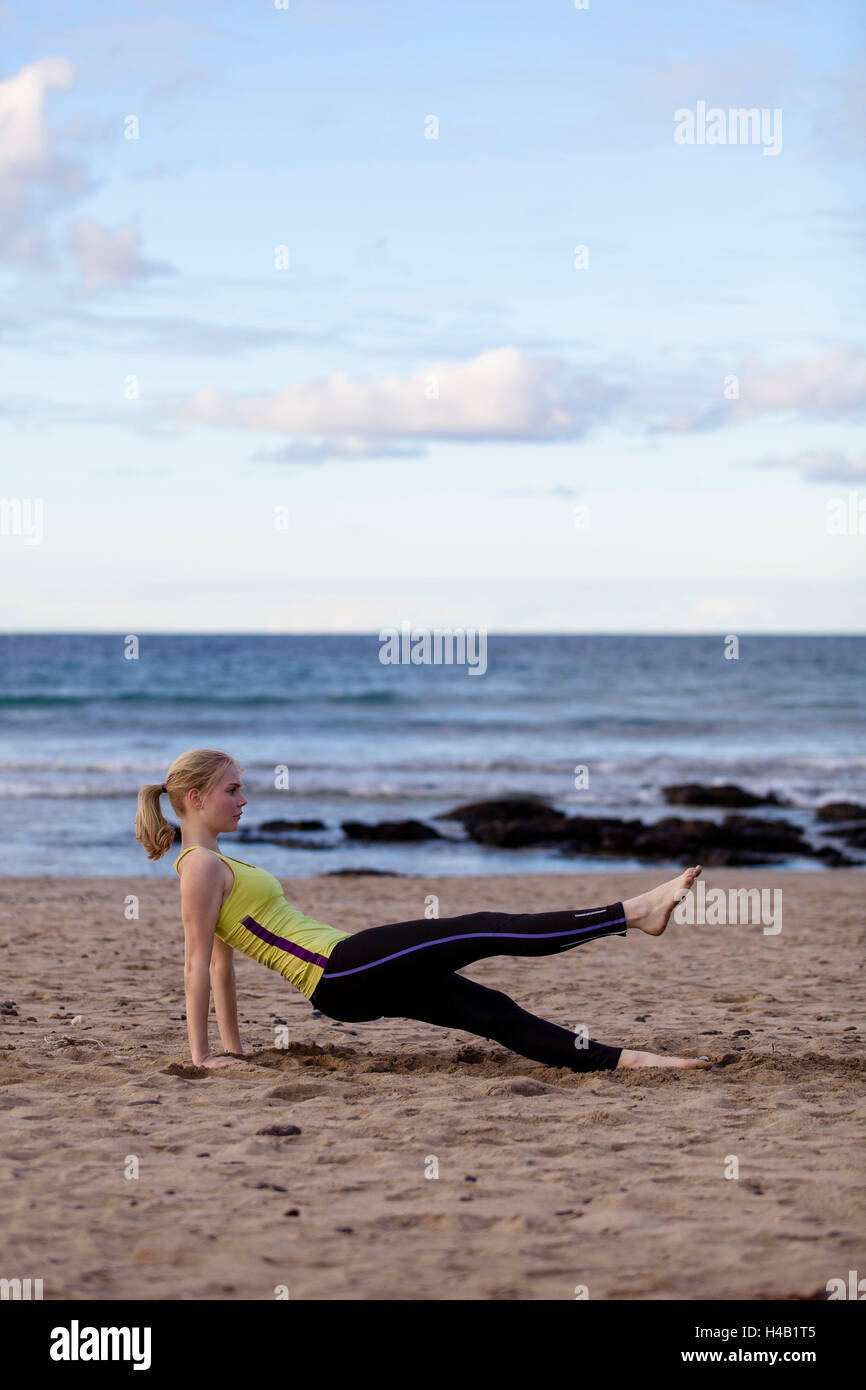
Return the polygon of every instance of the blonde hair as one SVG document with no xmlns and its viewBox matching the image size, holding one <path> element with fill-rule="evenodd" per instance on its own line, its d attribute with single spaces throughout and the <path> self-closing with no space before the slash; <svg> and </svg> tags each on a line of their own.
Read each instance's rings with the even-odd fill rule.
<svg viewBox="0 0 866 1390">
<path fill-rule="evenodd" d="M 206 749 L 191 749 L 179 755 L 171 765 L 165 779 L 165 785 L 172 809 L 179 815 L 186 795 L 190 790 L 197 789 L 205 796 L 219 782 L 232 764 L 243 770 L 232 755 L 222 750 Z M 135 824 L 135 838 L 142 844 L 151 860 L 159 859 L 171 850 L 175 841 L 175 829 L 163 815 L 160 802 L 163 784 L 147 784 L 140 789 Z"/>
</svg>

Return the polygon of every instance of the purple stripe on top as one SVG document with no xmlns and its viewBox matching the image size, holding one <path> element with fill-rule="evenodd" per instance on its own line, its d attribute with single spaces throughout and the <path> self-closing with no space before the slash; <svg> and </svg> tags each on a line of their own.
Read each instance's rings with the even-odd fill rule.
<svg viewBox="0 0 866 1390">
<path fill-rule="evenodd" d="M 243 925 L 253 934 L 268 944 L 273 945 L 309 963 L 324 967 L 328 958 L 310 951 L 289 939 L 283 938 L 269 931 L 250 916 L 245 916 L 242 920 Z"/>
</svg>

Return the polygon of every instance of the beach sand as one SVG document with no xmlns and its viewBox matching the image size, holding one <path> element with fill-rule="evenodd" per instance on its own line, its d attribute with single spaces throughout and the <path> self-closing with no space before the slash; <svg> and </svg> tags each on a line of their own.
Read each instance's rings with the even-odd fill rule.
<svg viewBox="0 0 866 1390">
<path fill-rule="evenodd" d="M 864 874 L 855 871 L 787 872 L 704 869 L 708 886 L 782 888 L 783 927 L 775 936 L 756 924 L 670 927 L 659 940 L 634 932 L 545 958 L 498 957 L 469 966 L 464 975 L 511 994 L 524 1008 L 610 1044 L 714 1059 L 711 1071 L 578 1073 L 541 1066 L 482 1038 L 404 1019 L 342 1024 L 312 1014 L 310 1003 L 274 972 L 236 955 L 241 1036 L 250 1059 L 221 1071 L 192 1068 L 183 1017 L 183 941 L 177 880 L 18 878 L 0 884 L 0 1000 L 0 1055 L 0 1225 L 3 1231 L 2 1277 L 41 1278 L 46 1299 L 273 1299 L 282 1287 L 291 1299 L 566 1299 L 584 1285 L 591 1299 L 824 1299 L 828 1279 L 866 1273 L 864 1133 Z M 282 880 L 288 899 L 311 916 L 348 930 L 423 916 L 426 894 L 438 894 L 440 917 L 480 910 L 540 911 L 605 905 L 638 894 L 671 874 L 647 872 L 442 879 L 361 876 Z M 123 917 L 128 894 L 139 897 L 140 920 Z M 275 1024 L 288 1024 L 289 1048 L 276 1047 Z M 273 1124 L 297 1126 L 298 1134 L 265 1136 Z M 211 1050 L 222 1050 L 211 1012 Z"/>
</svg>

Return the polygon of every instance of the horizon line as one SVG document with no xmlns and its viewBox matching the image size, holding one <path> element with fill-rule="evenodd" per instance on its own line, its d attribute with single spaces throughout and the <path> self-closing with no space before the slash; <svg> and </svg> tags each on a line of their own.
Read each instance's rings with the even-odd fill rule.
<svg viewBox="0 0 866 1390">
<path fill-rule="evenodd" d="M 460 624 L 418 624 L 418 630 L 424 632 L 485 632 L 492 635 L 524 637 L 589 636 L 620 637 L 717 637 L 721 635 L 742 636 L 831 637 L 866 637 L 865 630 L 819 631 L 745 629 L 723 634 L 722 628 L 689 631 L 649 630 L 625 631 L 611 630 L 511 629 L 472 627 Z M 378 637 L 379 631 L 397 624 L 383 624 L 381 629 L 336 631 L 315 629 L 275 631 L 214 629 L 174 630 L 135 629 L 134 634 L 119 628 L 106 629 L 0 630 L 0 637 L 27 636 L 107 636 L 202 637 L 206 636 L 257 637 L 334 637 L 363 636 Z"/>
</svg>

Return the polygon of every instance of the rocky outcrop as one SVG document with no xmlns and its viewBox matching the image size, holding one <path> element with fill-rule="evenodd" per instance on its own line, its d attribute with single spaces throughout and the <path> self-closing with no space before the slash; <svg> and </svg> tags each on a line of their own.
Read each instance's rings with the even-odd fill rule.
<svg viewBox="0 0 866 1390">
<path fill-rule="evenodd" d="M 783 805 L 788 804 L 771 792 L 763 796 L 751 793 L 734 784 L 711 786 L 700 784 L 675 784 L 662 788 L 664 795 L 669 804 L 675 804 L 737 808 L 746 808 L 764 805 Z"/>
<path fill-rule="evenodd" d="M 842 802 L 834 802 L 826 804 L 818 809 L 816 813 L 818 820 L 829 822 L 838 822 L 861 821 L 866 820 L 866 807 L 856 803 Z"/>
<path fill-rule="evenodd" d="M 346 835 L 353 839 L 366 842 L 390 843 L 409 842 L 443 838 L 438 831 L 416 819 L 370 823 L 355 821 L 346 821 L 341 823 L 341 827 Z"/>
<path fill-rule="evenodd" d="M 280 819 L 261 823 L 258 827 L 259 832 L 314 831 L 327 829 L 325 823 L 320 820 L 313 819 L 303 820 L 285 820 Z"/>
<path fill-rule="evenodd" d="M 792 857 L 817 857 L 834 866 L 855 863 L 839 849 L 814 846 L 804 838 L 802 830 L 788 821 L 729 814 L 721 821 L 667 817 L 647 825 L 642 820 L 602 817 L 568 816 L 543 801 L 507 798 L 458 806 L 441 818 L 461 821 L 469 837 L 479 843 L 500 847 L 557 846 L 564 853 L 596 857 L 689 860 L 708 865 L 747 865 L 783 862 Z"/>
</svg>

